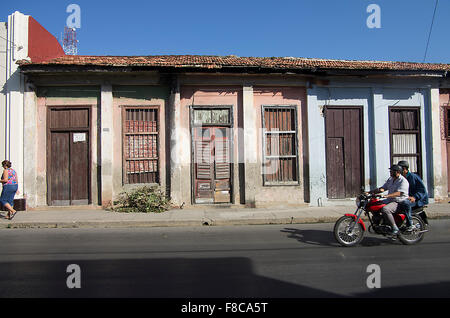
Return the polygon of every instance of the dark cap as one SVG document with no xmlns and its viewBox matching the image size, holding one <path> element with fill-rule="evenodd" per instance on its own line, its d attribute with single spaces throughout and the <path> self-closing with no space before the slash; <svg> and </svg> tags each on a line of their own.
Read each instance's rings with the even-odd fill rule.
<svg viewBox="0 0 450 318">
<path fill-rule="evenodd" d="M 407 169 L 409 169 L 409 165 L 408 161 L 401 160 L 403 161 L 399 161 L 397 165 L 398 165 Z"/>
<path fill-rule="evenodd" d="M 389 169 L 393 171 L 402 172 L 402 170 L 401 166 L 397 165 L 394 165 L 389 168 Z"/>
</svg>

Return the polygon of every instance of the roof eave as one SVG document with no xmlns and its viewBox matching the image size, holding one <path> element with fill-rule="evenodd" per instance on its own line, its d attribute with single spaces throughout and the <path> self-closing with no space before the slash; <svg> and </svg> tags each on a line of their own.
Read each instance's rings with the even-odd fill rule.
<svg viewBox="0 0 450 318">
<path fill-rule="evenodd" d="M 28 64 L 24 63 L 19 65 L 21 72 L 25 74 L 36 74 L 84 72 L 91 73 L 137 72 L 156 71 L 167 73 L 184 73 L 188 72 L 207 73 L 263 73 L 267 74 L 271 73 L 286 74 L 286 73 L 315 75 L 320 76 L 341 76 L 348 75 L 359 76 L 382 75 L 398 76 L 449 77 L 449 72 L 445 70 L 416 70 L 382 69 L 361 69 L 339 68 L 326 68 L 310 67 L 300 68 L 284 67 L 244 66 L 237 65 L 233 66 L 228 65 L 222 66 L 209 67 L 189 65 L 177 66 L 159 66 L 137 65 L 84 65 L 38 64 Z"/>
</svg>

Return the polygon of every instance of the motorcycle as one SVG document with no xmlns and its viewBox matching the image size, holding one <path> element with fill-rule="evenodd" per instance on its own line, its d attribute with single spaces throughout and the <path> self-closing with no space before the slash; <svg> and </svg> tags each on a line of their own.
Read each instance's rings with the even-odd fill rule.
<svg viewBox="0 0 450 318">
<path fill-rule="evenodd" d="M 381 199 L 383 197 L 377 194 L 361 193 L 356 200 L 357 209 L 354 214 L 347 214 L 336 221 L 334 228 L 334 235 L 339 244 L 346 247 L 353 246 L 361 242 L 366 231 L 366 226 L 362 218 L 363 211 L 370 223 L 369 232 L 372 233 L 382 235 L 394 240 L 398 238 L 403 244 L 408 245 L 416 244 L 423 240 L 425 232 L 428 232 L 428 219 L 424 207 L 416 208 L 412 210 L 412 214 L 413 230 L 408 230 L 406 214 L 401 212 L 394 213 L 394 219 L 399 230 L 398 235 L 392 235 L 392 228 L 389 221 L 383 215 L 381 210 L 385 205 Z"/>
</svg>

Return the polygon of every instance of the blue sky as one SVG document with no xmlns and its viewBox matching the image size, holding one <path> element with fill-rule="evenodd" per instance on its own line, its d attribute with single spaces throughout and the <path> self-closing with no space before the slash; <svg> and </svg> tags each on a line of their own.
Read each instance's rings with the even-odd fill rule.
<svg viewBox="0 0 450 318">
<path fill-rule="evenodd" d="M 422 62 L 424 55 L 436 0 L 258 0 L 203 0 L 139 1 L 135 0 L 119 1 L 88 0 L 54 1 L 4 0 L 0 4 L 0 21 L 6 21 L 8 15 L 16 10 L 32 16 L 59 40 L 69 14 L 65 11 L 69 4 L 78 4 L 81 9 L 81 28 L 77 30 L 79 55 L 146 55 L 179 54 L 258 56 L 287 56 L 338 59 L 403 61 Z M 439 0 L 426 60 L 432 63 L 450 63 L 450 0 Z M 380 6 L 381 28 L 367 28 L 366 21 L 370 14 L 366 12 L 368 5 L 373 3 Z"/>
</svg>

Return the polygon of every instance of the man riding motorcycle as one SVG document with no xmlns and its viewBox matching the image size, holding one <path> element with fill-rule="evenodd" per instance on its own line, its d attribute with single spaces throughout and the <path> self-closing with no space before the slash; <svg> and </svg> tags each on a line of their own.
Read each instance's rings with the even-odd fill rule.
<svg viewBox="0 0 450 318">
<path fill-rule="evenodd" d="M 413 229 L 411 216 L 412 208 L 417 207 L 421 207 L 428 204 L 428 196 L 427 191 L 423 182 L 421 178 L 416 174 L 409 172 L 409 163 L 406 161 L 399 161 L 398 164 L 402 169 L 402 174 L 407 180 L 409 184 L 409 188 L 408 199 L 401 202 L 399 208 L 404 209 L 407 217 L 408 225 L 408 231 Z"/>
<path fill-rule="evenodd" d="M 386 195 L 383 201 L 386 205 L 380 210 L 387 218 L 392 228 L 392 235 L 398 235 L 399 229 L 396 224 L 393 215 L 397 210 L 400 203 L 408 199 L 409 188 L 409 184 L 406 178 L 401 174 L 402 168 L 398 165 L 393 165 L 390 169 L 390 174 L 391 176 L 385 183 L 382 187 L 369 191 L 374 194 L 383 192 L 388 191 L 388 195 Z"/>
</svg>

